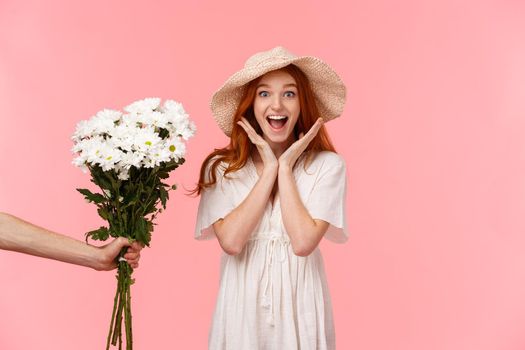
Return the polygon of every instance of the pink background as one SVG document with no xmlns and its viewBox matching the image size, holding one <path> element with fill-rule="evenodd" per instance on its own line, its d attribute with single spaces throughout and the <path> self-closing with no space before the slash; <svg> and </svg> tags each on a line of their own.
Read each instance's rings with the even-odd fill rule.
<svg viewBox="0 0 525 350">
<path fill-rule="evenodd" d="M 78 239 L 101 223 L 93 205 L 86 204 L 74 188 L 89 186 L 88 176 L 71 165 L 71 135 L 77 122 L 105 107 L 118 109 L 139 98 L 155 96 L 180 100 L 198 125 L 198 135 L 190 142 L 187 163 L 171 177 L 181 188 L 172 195 L 168 210 L 159 217 L 151 248 L 144 250 L 133 291 L 135 349 L 206 349 L 208 331 L 218 285 L 220 249 L 216 242 L 196 242 L 192 237 L 198 199 L 186 197 L 181 187 L 191 188 L 196 180 L 200 163 L 208 151 L 227 142 L 212 120 L 208 105 L 212 93 L 254 53 L 280 44 L 299 54 L 319 56 L 332 65 L 347 83 L 349 100 L 343 117 L 327 124 L 336 146 L 346 160 L 349 172 L 347 209 L 350 238 L 346 245 L 321 243 L 334 305 L 338 349 L 438 350 L 525 350 L 525 7 L 522 1 L 322 1 L 208 1 L 180 2 L 98 1 L 90 2 L 2 0 L 0 8 L 0 209 Z M 115 285 L 115 275 L 10 252 L 0 252 L 0 349 L 100 349 L 104 348 Z"/>
</svg>

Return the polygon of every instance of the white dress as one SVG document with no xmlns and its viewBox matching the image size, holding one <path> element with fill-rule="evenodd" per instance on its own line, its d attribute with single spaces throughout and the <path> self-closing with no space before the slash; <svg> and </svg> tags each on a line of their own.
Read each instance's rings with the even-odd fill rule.
<svg viewBox="0 0 525 350">
<path fill-rule="evenodd" d="M 221 260 L 221 277 L 218 295 L 209 336 L 209 349 L 214 350 L 325 350 L 335 349 L 335 336 L 330 297 L 320 250 L 316 248 L 309 256 L 301 257 L 294 254 L 287 234 L 283 224 L 279 199 L 274 206 L 269 202 L 258 225 L 241 253 L 235 256 L 223 253 Z M 317 154 L 305 172 L 301 160 L 294 168 L 294 175 L 300 196 L 312 218 L 326 220 L 330 225 L 324 237 L 341 244 L 347 240 L 345 212 L 346 173 L 344 159 L 332 152 L 324 151 Z M 223 177 L 224 167 L 219 165 L 216 185 L 201 192 L 195 234 L 195 239 L 209 239 L 216 236 L 212 224 L 219 219 L 223 218 L 243 201 L 254 186 L 258 178 L 254 162 L 249 158 L 245 166 L 236 172 Z"/>
</svg>

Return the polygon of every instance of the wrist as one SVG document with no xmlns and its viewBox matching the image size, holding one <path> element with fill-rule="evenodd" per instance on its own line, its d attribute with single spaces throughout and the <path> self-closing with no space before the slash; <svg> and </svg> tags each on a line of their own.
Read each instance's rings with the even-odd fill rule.
<svg viewBox="0 0 525 350">
<path fill-rule="evenodd" d="M 277 174 L 279 167 L 279 165 L 276 161 L 274 164 L 265 164 L 262 170 L 262 176 L 270 176 L 268 177 L 274 176 L 274 178 Z"/>
<path fill-rule="evenodd" d="M 90 267 L 95 270 L 99 271 L 103 270 L 104 263 L 103 262 L 103 253 L 101 249 L 97 248 L 94 249 L 97 249 L 93 251 L 90 257 L 89 262 L 89 267 Z"/>
<path fill-rule="evenodd" d="M 281 163 L 280 162 L 278 171 L 279 175 L 287 175 L 292 173 L 293 168 L 290 164 L 286 163 Z"/>
<path fill-rule="evenodd" d="M 101 271 L 109 270 L 108 264 L 109 258 L 103 248 L 97 247 L 92 247 L 94 248 L 91 256 L 90 263 L 90 267 L 94 269 L 94 270 Z"/>
</svg>

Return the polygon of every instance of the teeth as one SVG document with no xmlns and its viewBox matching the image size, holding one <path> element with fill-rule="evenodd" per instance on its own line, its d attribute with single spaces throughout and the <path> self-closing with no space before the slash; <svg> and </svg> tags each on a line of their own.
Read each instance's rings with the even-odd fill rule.
<svg viewBox="0 0 525 350">
<path fill-rule="evenodd" d="M 288 118 L 286 117 L 288 116 L 277 115 L 273 116 L 275 115 L 270 115 L 272 116 L 268 116 L 268 119 L 276 120 L 280 120 Z"/>
</svg>

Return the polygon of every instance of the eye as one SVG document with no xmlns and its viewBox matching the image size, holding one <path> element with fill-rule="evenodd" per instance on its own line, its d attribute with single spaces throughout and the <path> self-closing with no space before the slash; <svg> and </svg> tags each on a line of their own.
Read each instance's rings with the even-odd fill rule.
<svg viewBox="0 0 525 350">
<path fill-rule="evenodd" d="M 270 94 L 266 91 L 260 91 L 259 93 L 258 91 L 258 96 L 263 97 L 268 97 L 269 95 Z"/>
<path fill-rule="evenodd" d="M 289 98 L 297 96 L 295 95 L 297 94 L 293 91 L 286 91 L 284 94 L 284 96 Z"/>
</svg>

